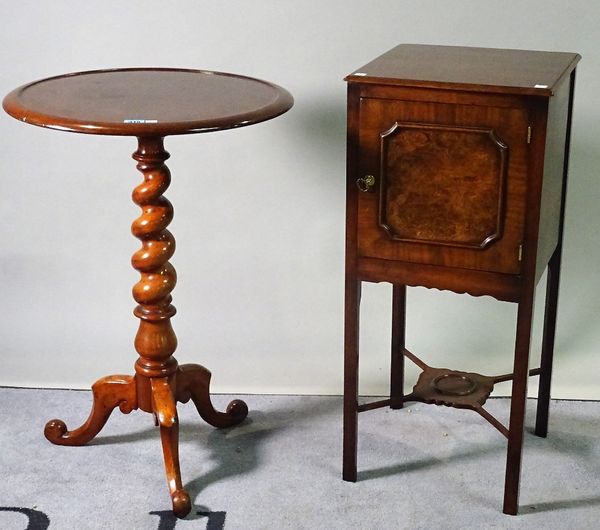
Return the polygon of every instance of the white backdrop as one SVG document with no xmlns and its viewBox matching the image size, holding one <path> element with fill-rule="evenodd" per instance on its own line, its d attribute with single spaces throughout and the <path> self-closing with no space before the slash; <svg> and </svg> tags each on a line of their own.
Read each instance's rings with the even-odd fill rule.
<svg viewBox="0 0 600 530">
<path fill-rule="evenodd" d="M 167 195 L 176 208 L 172 229 L 179 246 L 173 261 L 180 280 L 173 294 L 178 311 L 173 323 L 179 339 L 178 361 L 204 363 L 213 373 L 213 392 L 339 394 L 342 388 L 345 114 L 344 75 L 401 42 L 569 51 L 583 54 L 578 74 L 553 396 L 599 400 L 600 344 L 600 235 L 600 153 L 597 142 L 600 119 L 600 64 L 598 60 L 600 5 L 596 0 L 415 1 L 351 0 L 243 1 L 71 0 L 0 2 L 3 27 L 0 37 L 0 92 L 4 94 L 24 82 L 71 71 L 128 66 L 167 66 L 222 70 L 259 77 L 281 84 L 295 94 L 295 108 L 273 121 L 235 131 L 167 138 L 173 181 Z M 128 229 L 138 210 L 129 199 L 132 188 L 142 180 L 130 158 L 136 140 L 62 133 L 24 125 L 4 115 L 0 117 L 0 213 L 0 273 L 3 313 L 0 323 L 0 381 L 1 385 L 86 388 L 98 377 L 112 373 L 131 373 L 135 354 L 132 341 L 137 327 L 130 290 L 137 277 L 128 260 L 138 245 Z M 516 305 L 417 288 L 409 290 L 408 346 L 432 364 L 493 374 L 511 371 Z M 390 286 L 366 284 L 363 295 L 361 392 L 384 395 L 388 385 Z M 541 313 L 544 287 L 540 282 L 537 310 Z"/>
</svg>

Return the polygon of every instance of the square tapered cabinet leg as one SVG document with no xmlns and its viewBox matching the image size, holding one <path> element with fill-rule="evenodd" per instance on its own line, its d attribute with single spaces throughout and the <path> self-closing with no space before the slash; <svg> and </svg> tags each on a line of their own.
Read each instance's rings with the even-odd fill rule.
<svg viewBox="0 0 600 530">
<path fill-rule="evenodd" d="M 348 75 L 346 263 L 344 441 L 344 480 L 357 480 L 357 414 L 382 407 L 398 409 L 410 401 L 472 409 L 508 439 L 503 512 L 517 515 L 528 380 L 532 376 L 540 376 L 535 435 L 547 436 L 562 246 L 575 75 L 579 54 L 404 44 L 393 49 Z M 420 286 L 479 296 L 485 295 L 517 304 L 517 324 L 512 373 L 491 376 L 431 366 L 406 347 L 406 286 Z M 390 398 L 358 405 L 358 298 L 354 282 L 388 282 L 393 284 Z M 540 367 L 529 368 L 535 288 L 546 267 L 548 271 Z M 496 383 L 512 380 L 509 426 L 504 425 L 483 407 Z M 422 370 L 412 390 L 404 389 L 404 359 L 414 363 Z"/>
<path fill-rule="evenodd" d="M 343 436 L 343 479 L 354 483 L 357 478 L 357 448 L 358 394 L 358 375 L 359 359 L 358 355 L 359 343 L 359 314 L 361 285 L 354 277 L 350 276 L 346 279 L 345 310 L 345 352 L 344 375 Z"/>
</svg>

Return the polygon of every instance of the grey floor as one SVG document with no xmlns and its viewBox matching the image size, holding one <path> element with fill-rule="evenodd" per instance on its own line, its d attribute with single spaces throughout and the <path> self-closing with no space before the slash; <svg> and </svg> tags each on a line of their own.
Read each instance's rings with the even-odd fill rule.
<svg viewBox="0 0 600 530">
<path fill-rule="evenodd" d="M 0 529 L 117 529 L 121 530 L 174 529 L 243 530 L 264 529 L 485 529 L 489 528 L 600 529 L 600 402 L 552 402 L 550 434 L 544 441 L 527 432 L 522 479 L 520 516 L 512 517 L 501 514 L 505 456 L 505 439 L 473 412 L 416 404 L 398 412 L 382 409 L 359 415 L 359 482 L 352 484 L 341 481 L 341 397 L 245 396 L 251 414 L 243 425 L 219 432 L 201 421 L 191 404 L 180 406 L 181 436 L 180 452 L 183 478 L 194 503 L 193 515 L 178 522 L 171 516 L 159 439 L 150 415 L 138 411 L 126 416 L 116 411 L 99 437 L 86 447 L 55 447 L 41 435 L 46 420 L 59 416 L 73 429 L 87 417 L 91 397 L 89 392 L 0 388 Z M 505 421 L 509 407 L 507 399 L 491 399 L 487 408 Z M 215 396 L 215 405 L 225 406 L 228 396 Z M 535 401 L 529 402 L 528 419 L 533 417 Z"/>
</svg>

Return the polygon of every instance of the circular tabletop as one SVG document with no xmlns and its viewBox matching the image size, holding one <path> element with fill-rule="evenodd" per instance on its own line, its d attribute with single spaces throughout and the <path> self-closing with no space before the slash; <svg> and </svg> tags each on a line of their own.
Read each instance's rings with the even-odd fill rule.
<svg viewBox="0 0 600 530">
<path fill-rule="evenodd" d="M 249 125 L 273 118 L 289 110 L 294 103 L 290 93 L 277 85 L 254 78 L 219 72 L 182 69 L 144 68 L 129 69 L 99 70 L 68 74 L 41 80 L 17 88 L 4 98 L 3 107 L 8 114 L 24 122 L 53 129 L 92 134 L 140 136 L 162 136 L 213 131 Z"/>
</svg>

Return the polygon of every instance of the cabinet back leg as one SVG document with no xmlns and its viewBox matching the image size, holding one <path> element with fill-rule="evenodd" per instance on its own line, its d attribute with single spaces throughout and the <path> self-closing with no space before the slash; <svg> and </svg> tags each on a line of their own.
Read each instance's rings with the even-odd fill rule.
<svg viewBox="0 0 600 530">
<path fill-rule="evenodd" d="M 553 357 L 555 338 L 560 271 L 560 249 L 557 249 L 551 259 L 548 266 L 546 295 L 541 358 L 538 397 L 535 430 L 535 435 L 546 438 L 548 430 L 548 424 Z"/>
<path fill-rule="evenodd" d="M 392 298 L 392 318 L 391 341 L 391 368 L 390 397 L 391 401 L 390 408 L 395 409 L 401 409 L 403 405 L 402 399 L 404 395 L 404 356 L 406 320 L 406 286 L 394 284 Z"/>
</svg>

